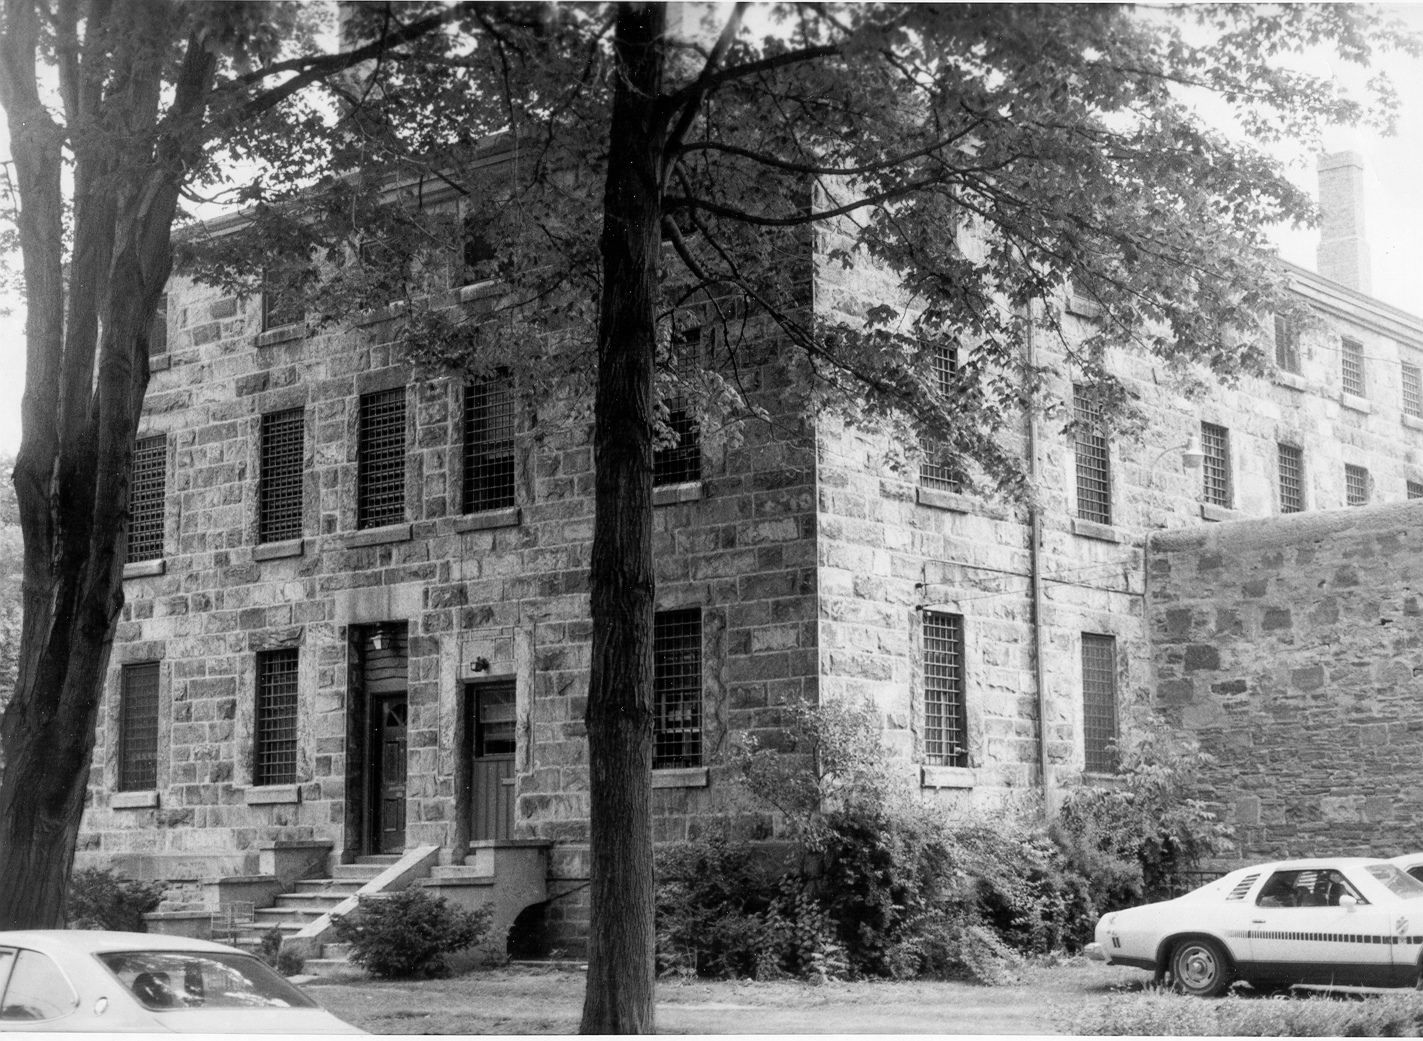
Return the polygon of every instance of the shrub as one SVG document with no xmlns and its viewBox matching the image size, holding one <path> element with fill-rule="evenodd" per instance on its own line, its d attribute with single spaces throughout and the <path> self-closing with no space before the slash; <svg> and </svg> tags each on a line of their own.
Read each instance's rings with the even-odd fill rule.
<svg viewBox="0 0 1423 1041">
<path fill-rule="evenodd" d="M 283 948 L 278 951 L 273 964 L 274 968 L 284 976 L 292 976 L 300 974 L 305 966 L 305 959 L 297 952 L 290 948 Z"/>
<path fill-rule="evenodd" d="M 419 888 L 412 887 L 387 896 L 362 899 L 356 911 L 333 920 L 337 940 L 352 945 L 351 959 L 375 975 L 390 978 L 445 975 L 449 971 L 443 956 L 465 950 L 480 942 L 490 928 L 493 911 L 488 905 L 474 911 L 468 911 L 449 905 L 444 898 L 433 898 Z"/>
<path fill-rule="evenodd" d="M 89 868 L 76 871 L 72 874 L 67 895 L 67 915 L 70 928 L 147 932 L 144 914 L 156 909 L 162 900 L 165 888 L 160 884 L 118 878 L 110 870 Z"/>
</svg>

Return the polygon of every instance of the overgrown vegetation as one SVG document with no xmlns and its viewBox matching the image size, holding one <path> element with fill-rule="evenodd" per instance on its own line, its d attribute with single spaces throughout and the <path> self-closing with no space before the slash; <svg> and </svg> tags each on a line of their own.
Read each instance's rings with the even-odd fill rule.
<svg viewBox="0 0 1423 1041">
<path fill-rule="evenodd" d="M 1419 1036 L 1423 1031 L 1423 994 L 1410 991 L 1370 997 L 1363 1000 L 1325 996 L 1263 998 L 1232 995 L 1216 1001 L 1207 1001 L 1154 989 L 1143 994 L 1119 996 L 1110 1001 L 1096 1002 L 1062 1017 L 1060 1025 L 1065 1032 L 1075 1034 L 1158 1036 Z"/>
<path fill-rule="evenodd" d="M 146 932 L 145 914 L 156 909 L 163 898 L 164 888 L 161 884 L 120 878 L 110 870 L 89 868 L 75 871 L 71 877 L 67 898 L 67 915 L 70 928 Z"/>
<path fill-rule="evenodd" d="M 789 748 L 760 748 L 753 743 L 736 756 L 750 800 L 775 814 L 787 839 L 780 851 L 717 839 L 663 848 L 658 862 L 658 959 L 661 973 L 715 976 L 832 978 L 849 976 L 967 978 L 990 984 L 1008 981 L 1024 956 L 1081 948 L 1104 911 L 1174 894 L 1199 860 L 1211 853 L 1226 831 L 1200 803 L 1179 796 L 1203 756 L 1147 741 L 1126 753 L 1118 787 L 1075 787 L 1051 822 L 1034 803 L 1000 808 L 992 816 L 953 814 L 923 799 L 897 774 L 880 741 L 880 719 L 869 706 L 792 706 Z"/>
<path fill-rule="evenodd" d="M 274 926 L 261 936 L 257 954 L 269 965 L 285 976 L 292 976 L 301 973 L 305 966 L 305 958 L 292 948 L 284 946 L 284 937 L 280 927 Z"/>
<path fill-rule="evenodd" d="M 350 959 L 375 975 L 388 978 L 429 977 L 443 976 L 449 971 L 444 956 L 463 951 L 479 943 L 490 929 L 493 909 L 487 905 L 471 912 L 452 906 L 443 898 L 435 898 L 414 886 L 388 896 L 362 899 L 358 908 L 351 913 L 333 920 L 337 941 L 352 945 Z"/>
</svg>

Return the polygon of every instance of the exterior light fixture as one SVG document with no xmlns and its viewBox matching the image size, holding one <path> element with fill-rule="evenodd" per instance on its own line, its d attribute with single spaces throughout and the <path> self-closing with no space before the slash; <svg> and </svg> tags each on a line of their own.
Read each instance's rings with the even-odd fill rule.
<svg viewBox="0 0 1423 1041">
<path fill-rule="evenodd" d="M 1202 468 L 1204 457 L 1204 452 L 1201 446 L 1200 439 L 1197 434 L 1192 434 L 1182 449 L 1182 462 L 1185 469 L 1192 470 Z"/>
<path fill-rule="evenodd" d="M 372 632 L 370 639 L 370 645 L 373 650 L 380 651 L 384 651 L 390 649 L 392 642 L 391 637 L 387 629 L 384 625 L 377 625 Z"/>
</svg>

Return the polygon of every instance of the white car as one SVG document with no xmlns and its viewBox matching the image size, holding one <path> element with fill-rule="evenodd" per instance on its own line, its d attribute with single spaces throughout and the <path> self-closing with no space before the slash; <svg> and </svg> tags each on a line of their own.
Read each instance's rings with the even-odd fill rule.
<svg viewBox="0 0 1423 1041">
<path fill-rule="evenodd" d="M 1394 864 L 1413 877 L 1423 882 L 1423 853 L 1413 853 L 1391 858 L 1390 863 Z"/>
<path fill-rule="evenodd" d="M 234 948 L 197 939 L 136 933 L 76 930 L 0 931 L 0 1031 L 270 1033 L 364 1033 L 330 1014 L 258 959 Z"/>
<path fill-rule="evenodd" d="M 1180 991 L 1203 996 L 1219 995 L 1237 979 L 1259 986 L 1412 987 L 1419 981 L 1423 938 L 1423 884 L 1392 862 L 1358 858 L 1313 858 L 1278 862 L 1236 870 L 1180 898 L 1106 914 L 1098 922 L 1094 939 L 1106 962 L 1153 970 L 1160 981 L 1169 972 Z"/>
</svg>

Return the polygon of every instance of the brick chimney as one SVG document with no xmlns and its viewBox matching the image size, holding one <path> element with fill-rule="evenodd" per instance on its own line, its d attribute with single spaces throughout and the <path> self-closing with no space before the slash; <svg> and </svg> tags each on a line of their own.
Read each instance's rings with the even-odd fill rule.
<svg viewBox="0 0 1423 1041">
<path fill-rule="evenodd" d="M 1355 152 L 1345 151 L 1320 156 L 1318 161 L 1319 203 L 1322 216 L 1320 241 L 1317 248 L 1317 270 L 1320 275 L 1365 294 L 1372 293 L 1370 251 L 1365 235 L 1364 186 L 1363 179 L 1364 165 L 1362 156 Z"/>
</svg>

